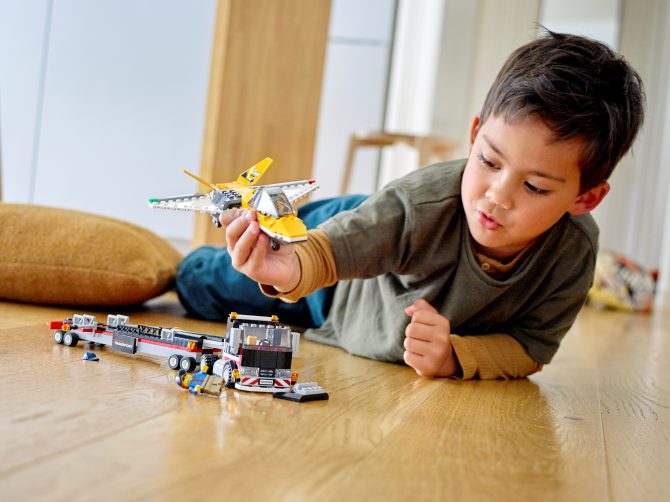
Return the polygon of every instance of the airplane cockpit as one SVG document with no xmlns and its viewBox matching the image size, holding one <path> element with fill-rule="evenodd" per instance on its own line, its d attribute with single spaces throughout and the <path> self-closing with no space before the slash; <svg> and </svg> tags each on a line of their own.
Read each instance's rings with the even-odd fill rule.
<svg viewBox="0 0 670 502">
<path fill-rule="evenodd" d="M 285 192 L 279 187 L 269 187 L 267 188 L 259 188 L 249 202 L 249 207 L 263 214 L 276 218 L 291 215 L 294 211 Z"/>
</svg>

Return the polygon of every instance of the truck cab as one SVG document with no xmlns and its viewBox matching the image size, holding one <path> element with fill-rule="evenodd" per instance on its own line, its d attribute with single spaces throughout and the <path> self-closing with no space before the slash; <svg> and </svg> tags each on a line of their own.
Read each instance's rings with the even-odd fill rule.
<svg viewBox="0 0 670 502">
<path fill-rule="evenodd" d="M 241 390 L 261 392 L 286 392 L 297 380 L 297 376 L 292 370 L 292 358 L 298 353 L 300 335 L 286 326 L 279 324 L 277 317 L 251 316 L 232 313 L 228 318 L 226 334 L 223 345 L 222 357 L 213 364 L 213 373 L 222 377 L 227 386 Z"/>
</svg>

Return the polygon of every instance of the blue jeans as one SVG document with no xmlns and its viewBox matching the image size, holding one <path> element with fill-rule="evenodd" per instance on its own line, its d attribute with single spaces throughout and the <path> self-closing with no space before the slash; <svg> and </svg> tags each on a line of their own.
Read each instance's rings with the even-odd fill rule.
<svg viewBox="0 0 670 502">
<path fill-rule="evenodd" d="M 180 301 L 190 315 L 207 320 L 224 321 L 231 312 L 250 315 L 277 315 L 281 322 L 307 328 L 321 326 L 327 316 L 331 305 L 335 286 L 319 289 L 295 303 L 286 303 L 278 299 L 265 296 L 261 293 L 258 284 L 233 268 L 227 249 L 210 246 L 204 246 L 188 254 L 181 263 L 176 278 L 176 286 Z M 300 207 L 299 215 L 308 229 L 312 229 L 339 212 L 355 208 L 367 198 L 362 195 L 352 195 L 312 202 Z"/>
</svg>

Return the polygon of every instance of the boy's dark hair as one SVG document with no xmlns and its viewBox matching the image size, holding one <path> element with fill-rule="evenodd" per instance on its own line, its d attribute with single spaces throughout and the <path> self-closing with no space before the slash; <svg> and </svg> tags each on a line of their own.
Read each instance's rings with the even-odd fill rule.
<svg viewBox="0 0 670 502">
<path fill-rule="evenodd" d="M 626 61 L 603 43 L 580 36 L 555 33 L 547 30 L 544 35 L 514 51 L 501 69 L 487 95 L 480 114 L 481 123 L 491 116 L 503 114 L 507 123 L 536 113 L 554 131 L 556 142 L 576 138 L 585 142 L 580 163 L 581 173 L 581 193 L 607 180 L 617 164 L 631 146 L 644 119 L 645 94 L 640 76 Z"/>
</svg>

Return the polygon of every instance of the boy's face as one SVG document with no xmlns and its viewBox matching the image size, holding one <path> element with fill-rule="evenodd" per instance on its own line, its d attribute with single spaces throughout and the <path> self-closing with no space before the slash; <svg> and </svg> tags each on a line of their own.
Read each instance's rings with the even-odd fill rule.
<svg viewBox="0 0 670 502">
<path fill-rule="evenodd" d="M 554 142 L 552 132 L 540 118 L 533 116 L 507 124 L 503 117 L 491 116 L 482 125 L 476 117 L 472 126 L 470 151 L 461 186 L 462 200 L 470 232 L 481 251 L 489 257 L 503 259 L 512 257 L 556 223 L 565 213 L 580 214 L 592 210 L 608 192 L 609 185 L 604 183 L 579 195 L 580 176 L 579 161 L 583 143 L 578 140 Z"/>
</svg>

